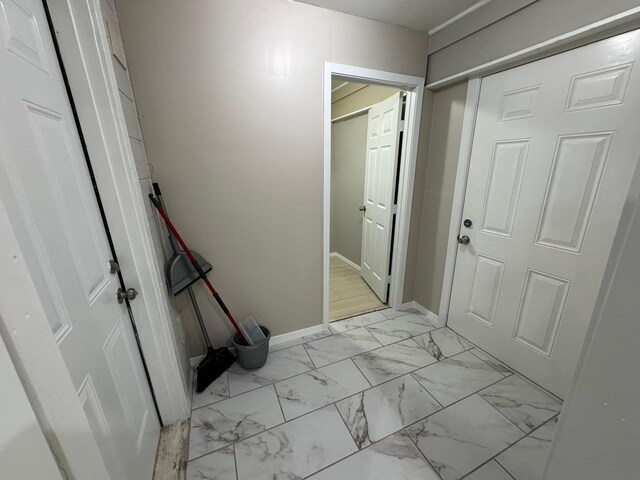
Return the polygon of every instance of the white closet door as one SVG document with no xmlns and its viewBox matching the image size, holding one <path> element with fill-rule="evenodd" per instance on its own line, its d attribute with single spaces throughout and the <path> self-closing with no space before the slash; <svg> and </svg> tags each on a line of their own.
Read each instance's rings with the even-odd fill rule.
<svg viewBox="0 0 640 480">
<path fill-rule="evenodd" d="M 470 238 L 470 244 L 459 246 L 449 316 L 449 326 L 562 398 L 573 374 L 593 309 L 632 174 L 640 154 L 640 65 L 640 32 L 635 31 L 484 78 L 482 82 L 463 217 L 473 222 L 471 227 L 460 226 L 460 233 Z"/>
<path fill-rule="evenodd" d="M 79 137 L 41 0 L 0 0 L 0 194 L 19 238 L 31 273 L 50 321 L 51 328 L 75 386 L 112 479 L 150 479 L 152 475 L 159 431 L 159 424 L 125 304 L 117 303 L 118 278 L 110 273 L 111 253 Z"/>
</svg>

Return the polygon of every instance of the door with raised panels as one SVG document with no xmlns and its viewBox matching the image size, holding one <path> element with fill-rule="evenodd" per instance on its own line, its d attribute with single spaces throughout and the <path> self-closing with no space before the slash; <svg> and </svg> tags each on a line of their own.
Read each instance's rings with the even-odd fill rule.
<svg viewBox="0 0 640 480">
<path fill-rule="evenodd" d="M 399 128 L 401 101 L 401 93 L 397 93 L 371 108 L 368 113 L 368 123 L 364 195 L 364 214 L 362 232 L 361 275 L 382 302 L 387 302 L 388 271 L 391 252 L 391 242 L 394 207 L 394 187 L 397 164 L 397 156 L 399 141 Z"/>
<path fill-rule="evenodd" d="M 482 80 L 463 215 L 450 309 L 449 326 L 560 397 L 564 396 L 573 373 L 592 313 L 633 171 L 640 155 L 640 70 L 640 31 L 612 38 L 487 77 Z"/>
<path fill-rule="evenodd" d="M 149 479 L 152 475 L 159 430 L 159 424 L 126 307 L 117 301 L 118 277 L 110 273 L 111 253 L 93 187 L 41 0 L 0 0 L 0 194 L 8 210 L 42 303 L 50 320 L 50 326 L 66 364 L 112 479 Z"/>
</svg>

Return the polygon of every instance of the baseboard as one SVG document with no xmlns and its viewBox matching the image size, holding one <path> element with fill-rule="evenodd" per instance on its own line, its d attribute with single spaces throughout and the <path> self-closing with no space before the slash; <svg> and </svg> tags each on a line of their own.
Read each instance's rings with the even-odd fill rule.
<svg viewBox="0 0 640 480">
<path fill-rule="evenodd" d="M 321 332 L 325 329 L 322 324 L 278 335 L 272 336 L 269 343 L 273 346 L 290 341 L 299 339 L 299 338 Z M 198 365 L 205 355 L 200 355 L 195 357 L 191 357 L 190 360 L 191 367 L 194 368 Z M 229 349 L 234 352 L 232 348 Z"/>
<path fill-rule="evenodd" d="M 321 324 L 318 325 L 278 335 L 271 337 L 270 345 L 273 346 L 283 343 L 301 338 L 310 335 L 322 332 L 324 330 L 324 326 Z"/>
<path fill-rule="evenodd" d="M 355 263 L 343 256 L 337 252 L 332 252 L 331 254 L 330 252 L 330 257 L 336 257 L 338 258 L 352 267 L 358 271 L 361 271 L 361 266 Z"/>
<path fill-rule="evenodd" d="M 402 310 L 410 309 L 412 308 L 422 313 L 430 322 L 439 327 L 445 326 L 444 323 L 440 321 L 439 316 L 429 310 L 425 307 L 414 301 L 410 301 L 403 304 L 401 307 Z"/>
<path fill-rule="evenodd" d="M 198 355 L 200 356 L 192 357 L 190 359 L 190 363 L 192 368 L 195 368 L 205 356 L 206 355 Z"/>
</svg>

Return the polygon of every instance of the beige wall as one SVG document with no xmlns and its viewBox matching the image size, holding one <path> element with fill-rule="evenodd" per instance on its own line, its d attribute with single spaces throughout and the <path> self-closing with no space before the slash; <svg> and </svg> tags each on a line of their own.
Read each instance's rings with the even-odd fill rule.
<svg viewBox="0 0 640 480">
<path fill-rule="evenodd" d="M 430 124 L 423 125 L 420 157 L 424 154 L 424 149 L 428 148 L 426 155 L 426 172 L 420 222 L 420 231 L 416 259 L 415 282 L 413 286 L 413 294 L 415 301 L 435 314 L 439 311 L 447 246 L 449 241 L 449 228 L 461 135 L 467 84 L 464 82 L 438 91 L 433 94 L 433 112 Z"/>
<path fill-rule="evenodd" d="M 151 230 L 154 249 L 159 265 L 163 267 L 171 252 L 166 237 L 166 229 L 162 226 L 159 217 L 152 208 L 147 197 L 148 193 L 152 193 L 152 181 L 150 169 L 148 164 L 145 146 L 128 69 L 128 65 L 122 43 L 122 39 L 116 7 L 112 0 L 100 0 L 101 9 L 106 25 L 112 54 L 111 58 L 119 90 L 120 101 L 124 112 L 131 147 L 135 160 L 136 170 L 145 204 L 147 208 L 147 220 Z M 168 293 L 168 302 L 176 348 L 179 356 L 183 385 L 186 391 L 190 393 L 190 365 L 181 313 L 184 301 L 178 301 Z"/>
<path fill-rule="evenodd" d="M 118 3 L 124 42 L 150 164 L 154 165 L 171 213 L 190 244 L 214 264 L 211 279 L 238 318 L 250 313 L 272 329 L 275 335 L 322 323 L 322 241 L 323 169 L 322 84 L 323 61 L 328 61 L 424 77 L 428 39 L 426 33 L 366 20 L 286 0 L 193 0 L 188 2 L 143 0 L 126 0 Z M 224 343 L 231 334 L 212 300 L 200 288 L 196 290 L 216 344 Z M 201 348 L 193 326 L 188 329 L 192 356 Z"/>
<path fill-rule="evenodd" d="M 330 226 L 331 240 L 330 251 L 338 253 L 359 266 L 361 261 L 362 225 L 363 214 L 357 208 L 363 204 L 368 118 L 366 113 L 353 118 L 336 122 L 332 126 L 332 159 L 331 182 L 331 222 Z"/>
</svg>

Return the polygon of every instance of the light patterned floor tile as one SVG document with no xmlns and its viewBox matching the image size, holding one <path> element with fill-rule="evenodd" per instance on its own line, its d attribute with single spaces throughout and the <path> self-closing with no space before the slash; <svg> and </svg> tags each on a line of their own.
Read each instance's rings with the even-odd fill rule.
<svg viewBox="0 0 640 480">
<path fill-rule="evenodd" d="M 435 329 L 433 325 L 420 315 L 414 313 L 410 313 L 402 316 L 371 325 L 367 329 L 382 345 L 387 345 L 405 339 L 428 332 Z"/>
<path fill-rule="evenodd" d="M 236 472 L 234 452 L 233 446 L 227 446 L 212 453 L 188 462 L 186 480 L 236 480 Z"/>
<path fill-rule="evenodd" d="M 286 419 L 288 420 L 325 406 L 364 390 L 370 388 L 370 384 L 354 364 L 350 358 L 288 379 L 274 384 Z"/>
<path fill-rule="evenodd" d="M 305 344 L 306 349 L 316 367 L 321 367 L 382 346 L 365 328 L 359 328 L 342 333 L 334 335 Z"/>
<path fill-rule="evenodd" d="M 550 447 L 554 437 L 558 419 L 556 417 L 533 432 L 499 455 L 496 459 L 516 480 L 542 480 L 542 476 L 549 452 Z"/>
<path fill-rule="evenodd" d="M 192 459 L 226 446 L 284 422 L 284 418 L 273 386 L 271 385 L 192 411 L 190 437 L 189 458 Z"/>
<path fill-rule="evenodd" d="M 561 402 L 544 391 L 517 375 L 513 375 L 479 392 L 482 397 L 523 430 L 527 433 L 534 429 L 559 413 L 562 406 Z"/>
<path fill-rule="evenodd" d="M 254 370 L 245 370 L 236 362 L 228 371 L 229 385 L 231 396 L 236 395 L 311 370 L 314 366 L 305 349 L 301 344 L 290 348 L 269 354 L 266 364 L 261 368 Z"/>
<path fill-rule="evenodd" d="M 354 453 L 357 449 L 349 433 L 334 406 L 330 405 L 236 444 L 235 450 L 238 480 L 254 480 L 299 479 L 304 478 Z"/>
<path fill-rule="evenodd" d="M 310 480 L 423 480 L 440 480 L 435 472 L 407 435 L 403 432 L 398 432 L 343 460 L 312 476 Z"/>
<path fill-rule="evenodd" d="M 434 357 L 439 360 L 458 354 L 466 350 L 473 348 L 473 344 L 457 334 L 449 328 L 444 327 L 429 332 L 419 336 L 414 337 L 415 341 L 424 348 Z"/>
<path fill-rule="evenodd" d="M 202 392 L 198 394 L 195 390 L 195 381 L 194 384 L 194 388 L 192 402 L 192 409 L 196 409 L 225 399 L 229 397 L 228 372 L 226 371 L 219 377 Z"/>
<path fill-rule="evenodd" d="M 432 395 L 444 406 L 449 405 L 502 379 L 503 376 L 477 357 L 467 351 L 453 357 L 441 361 L 411 373 L 427 390 Z"/>
<path fill-rule="evenodd" d="M 376 311 L 337 321 L 331 322 L 329 326 L 330 330 L 334 333 L 341 333 L 358 328 L 363 327 L 383 321 L 387 320 L 387 317 L 383 315 L 380 311 Z"/>
<path fill-rule="evenodd" d="M 355 441 L 359 448 L 365 447 L 406 426 L 439 410 L 441 406 L 410 375 L 393 380 L 338 402 L 336 405 Z"/>
<path fill-rule="evenodd" d="M 436 362 L 436 359 L 411 339 L 409 339 L 391 345 L 364 353 L 351 358 L 373 386 L 400 376 L 425 366 Z"/>
<path fill-rule="evenodd" d="M 523 436 L 523 432 L 479 396 L 473 395 L 405 429 L 439 474 L 443 480 L 458 480 L 515 442 Z"/>
</svg>

